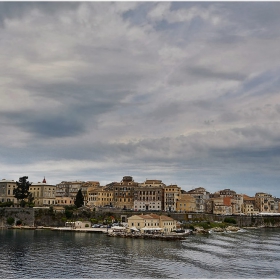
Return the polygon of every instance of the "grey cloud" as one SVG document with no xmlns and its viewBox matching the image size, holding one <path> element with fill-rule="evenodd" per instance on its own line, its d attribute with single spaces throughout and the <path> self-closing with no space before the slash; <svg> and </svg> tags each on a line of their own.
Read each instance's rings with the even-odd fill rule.
<svg viewBox="0 0 280 280">
<path fill-rule="evenodd" d="M 59 181 L 78 176 L 83 180 L 121 179 L 122 175 L 131 175 L 143 180 L 149 175 L 181 184 L 191 184 L 214 188 L 243 185 L 254 189 L 254 173 L 265 174 L 256 176 L 259 186 L 267 180 L 272 188 L 277 185 L 280 141 L 278 122 L 280 110 L 277 97 L 279 86 L 278 44 L 279 34 L 279 3 L 171 3 L 171 11 L 198 6 L 204 9 L 205 17 L 195 18 L 191 21 L 170 23 L 166 20 L 155 22 L 147 18 L 148 12 L 158 3 L 141 3 L 135 8 L 120 8 L 113 3 L 13 3 L 0 3 L 0 21 L 2 27 L 1 54 L 2 65 L 0 86 L 2 107 L 0 115 L 2 132 L 0 150 L 2 166 L 12 170 L 19 162 L 23 171 L 26 167 L 26 162 L 47 170 L 31 171 L 41 177 L 49 172 Z M 62 165 L 65 170 L 54 170 L 43 164 L 45 161 L 58 162 L 62 159 L 67 163 Z M 22 96 L 26 96 L 23 109 L 20 104 Z M 16 143 L 8 143 L 6 134 Z M 87 163 L 94 162 L 92 169 Z M 261 103 L 272 105 L 265 107 Z"/>
<path fill-rule="evenodd" d="M 198 82 L 203 79 L 204 80 L 212 80 L 217 82 L 220 81 L 236 81 L 240 82 L 245 80 L 246 79 L 246 75 L 242 74 L 243 73 L 224 71 L 219 71 L 215 70 L 216 66 L 213 65 L 213 69 L 210 69 L 205 67 L 195 66 L 190 65 L 188 66 L 182 66 L 178 69 L 176 69 L 169 78 L 168 81 L 171 85 L 176 85 L 187 84 L 191 83 Z"/>
<path fill-rule="evenodd" d="M 57 113 L 43 114 L 31 112 L 24 112 L 20 113 L 8 113 L 1 115 L 9 119 L 9 124 L 16 126 L 20 130 L 30 132 L 38 137 L 58 137 L 75 136 L 80 135 L 85 132 L 85 126 L 81 121 L 74 118 L 69 114 L 65 115 Z"/>
<path fill-rule="evenodd" d="M 35 10 L 35 9 L 39 10 L 44 13 L 49 14 L 55 15 L 60 13 L 63 9 L 63 11 L 68 10 L 75 10 L 81 4 L 77 2 L 62 3 L 64 2 L 7 2 L 3 2 L 1 3 L 0 4 L 0 26 L 4 27 L 5 20 L 8 19 L 21 19 L 25 16 L 30 13 L 31 10 Z"/>
<path fill-rule="evenodd" d="M 279 30 L 277 26 L 280 22 L 279 18 L 280 8 L 279 3 L 275 2 L 257 2 L 239 3 L 226 3 L 222 5 L 227 12 L 227 17 L 231 22 L 235 22 L 236 26 L 241 27 L 241 26 L 246 29 L 251 29 L 257 35 L 270 36 L 278 34 L 279 36 Z"/>
<path fill-rule="evenodd" d="M 187 67 L 186 71 L 191 75 L 203 78 L 211 78 L 224 80 L 243 81 L 246 77 L 246 76 L 240 73 L 236 72 L 222 72 L 213 70 L 203 67 Z"/>
</svg>

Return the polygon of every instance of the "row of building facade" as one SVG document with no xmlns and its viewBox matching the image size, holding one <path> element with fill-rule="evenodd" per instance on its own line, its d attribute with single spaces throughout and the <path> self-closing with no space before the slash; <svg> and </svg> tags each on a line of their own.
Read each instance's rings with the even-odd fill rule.
<svg viewBox="0 0 280 280">
<path fill-rule="evenodd" d="M 270 194 L 259 192 L 253 197 L 248 196 L 244 194 L 237 194 L 235 191 L 228 189 L 221 190 L 214 193 L 209 193 L 204 187 L 196 188 L 189 191 L 182 190 L 178 185 L 166 185 L 160 180 L 147 180 L 142 183 L 135 182 L 131 176 L 124 176 L 120 182 L 113 182 L 102 187 L 98 181 L 63 181 L 56 185 L 47 184 L 46 179 L 41 182 L 33 183 L 29 188 L 35 206 L 60 206 L 73 205 L 78 191 L 81 189 L 84 197 L 84 202 L 85 206 L 93 207 L 112 207 L 122 209 L 127 209 L 137 211 L 173 211 L 187 213 L 209 213 L 225 215 L 239 214 L 252 215 L 262 212 L 269 213 L 280 213 L 280 200 Z M 0 202 L 12 201 L 15 205 L 19 203 L 14 196 L 14 190 L 17 186 L 15 181 L 2 179 L 0 182 Z"/>
</svg>

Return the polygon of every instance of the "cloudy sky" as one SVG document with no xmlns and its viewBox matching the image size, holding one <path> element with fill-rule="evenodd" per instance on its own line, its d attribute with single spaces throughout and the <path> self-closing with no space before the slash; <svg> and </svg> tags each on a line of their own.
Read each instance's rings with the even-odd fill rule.
<svg viewBox="0 0 280 280">
<path fill-rule="evenodd" d="M 0 168 L 2 178 L 16 180 L 26 174 L 31 182 L 41 181 L 45 175 L 48 183 L 56 184 L 64 180 L 96 180 L 103 184 L 121 180 L 123 176 L 130 175 L 139 183 L 149 179 L 160 179 L 166 184 L 177 184 L 185 190 L 201 186 L 212 192 L 227 188 L 250 195 L 263 191 L 280 197 L 280 32 L 280 2 L 252 2 L 78 2 L 0 2 L 0 75 L 0 94 L 1 98 L 0 117 Z"/>
</svg>

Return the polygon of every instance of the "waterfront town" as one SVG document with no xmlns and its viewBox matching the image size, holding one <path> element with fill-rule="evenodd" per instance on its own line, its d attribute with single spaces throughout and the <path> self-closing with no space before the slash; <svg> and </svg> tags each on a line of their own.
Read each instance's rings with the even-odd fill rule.
<svg viewBox="0 0 280 280">
<path fill-rule="evenodd" d="M 32 202 L 34 207 L 48 207 L 52 206 L 53 210 L 73 205 L 78 191 L 81 190 L 84 200 L 84 206 L 93 209 L 102 207 L 116 209 L 139 211 L 143 212 L 160 211 L 183 213 L 206 213 L 218 215 L 257 215 L 261 213 L 273 214 L 274 213 L 280 213 L 280 199 L 264 192 L 258 192 L 252 197 L 245 194 L 238 194 L 234 190 L 228 189 L 219 190 L 213 193 L 208 192 L 205 188 L 201 187 L 192 189 L 188 191 L 182 190 L 180 186 L 176 185 L 167 185 L 160 180 L 147 180 L 143 182 L 135 182 L 131 176 L 124 176 L 120 182 L 112 182 L 102 187 L 98 181 L 63 181 L 55 185 L 48 184 L 45 176 L 41 182 L 32 183 L 29 190 L 32 196 Z M 17 207 L 20 203 L 14 196 L 14 191 L 17 187 L 16 181 L 12 180 L 2 179 L 0 182 L 0 203 L 5 203 L 10 202 L 12 207 Z"/>
</svg>

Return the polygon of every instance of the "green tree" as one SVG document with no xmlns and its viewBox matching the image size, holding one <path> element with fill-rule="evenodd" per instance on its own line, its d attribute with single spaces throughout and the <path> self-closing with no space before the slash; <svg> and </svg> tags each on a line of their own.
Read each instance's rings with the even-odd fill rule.
<svg viewBox="0 0 280 280">
<path fill-rule="evenodd" d="M 82 207 L 84 204 L 84 197 L 82 193 L 81 188 L 77 193 L 76 198 L 74 204 L 75 204 L 77 208 Z"/>
<path fill-rule="evenodd" d="M 23 204 L 24 199 L 29 197 L 30 194 L 29 189 L 30 185 L 31 187 L 31 182 L 30 184 L 28 180 L 27 182 L 28 176 L 24 176 L 19 178 L 19 183 L 18 181 L 16 182 L 17 186 L 17 188 L 15 188 L 14 195 L 14 197 L 21 201 L 20 205 L 24 207 L 24 202 Z"/>
<path fill-rule="evenodd" d="M 28 206 L 30 207 L 34 207 L 35 206 L 34 201 L 34 196 L 33 198 L 32 193 L 29 193 L 28 197 L 27 198 L 28 202 Z"/>
<path fill-rule="evenodd" d="M 237 223 L 235 219 L 231 217 L 227 217 L 225 218 L 224 219 L 225 224 L 226 223 L 230 223 L 235 224 Z"/>
<path fill-rule="evenodd" d="M 73 211 L 69 210 L 65 210 L 65 215 L 67 219 L 71 219 L 73 215 Z"/>
<path fill-rule="evenodd" d="M 10 225 L 14 224 L 15 220 L 13 217 L 8 217 L 7 219 L 7 223 Z"/>
</svg>

